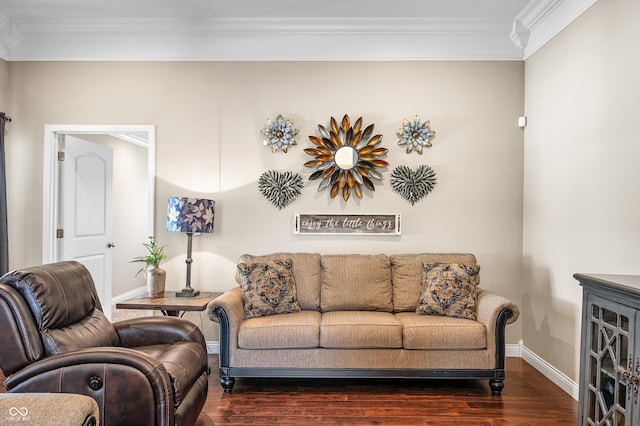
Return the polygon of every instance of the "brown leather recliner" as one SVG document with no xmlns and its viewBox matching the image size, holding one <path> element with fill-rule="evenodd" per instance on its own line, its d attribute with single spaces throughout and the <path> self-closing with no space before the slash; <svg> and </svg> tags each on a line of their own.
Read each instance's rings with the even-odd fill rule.
<svg viewBox="0 0 640 426">
<path fill-rule="evenodd" d="M 44 392 L 84 394 L 95 399 L 100 408 L 100 425 L 194 425 L 203 406 L 208 392 L 208 366 L 205 340 L 200 330 L 189 321 L 173 317 L 143 317 L 112 323 L 104 316 L 91 275 L 83 265 L 74 261 L 65 261 L 8 272 L 0 280 L 0 367 L 7 377 L 5 383 L 8 392 Z"/>
</svg>

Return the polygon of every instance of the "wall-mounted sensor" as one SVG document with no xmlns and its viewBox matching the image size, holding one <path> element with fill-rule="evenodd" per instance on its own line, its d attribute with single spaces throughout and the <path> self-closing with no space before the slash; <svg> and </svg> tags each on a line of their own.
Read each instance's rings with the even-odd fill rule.
<svg viewBox="0 0 640 426">
<path fill-rule="evenodd" d="M 518 127 L 523 128 L 525 128 L 527 124 L 527 118 L 526 116 L 522 116 L 518 118 Z"/>
</svg>

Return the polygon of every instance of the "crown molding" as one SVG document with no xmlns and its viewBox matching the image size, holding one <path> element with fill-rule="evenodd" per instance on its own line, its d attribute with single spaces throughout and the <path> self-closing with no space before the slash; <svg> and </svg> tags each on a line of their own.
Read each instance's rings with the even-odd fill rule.
<svg viewBox="0 0 640 426">
<path fill-rule="evenodd" d="M 527 47 L 531 31 L 553 11 L 563 0 L 532 0 L 514 19 L 512 30 L 511 39 L 519 48 L 524 49 Z"/>
<path fill-rule="evenodd" d="M 22 36 L 16 23 L 12 19 L 5 15 L 0 13 L 0 58 L 7 59 L 10 50 L 18 45 L 22 39 Z"/>
<path fill-rule="evenodd" d="M 23 38 L 19 45 L 9 50 L 8 61 L 59 60 L 279 60 L 522 60 L 522 52 L 507 39 L 511 20 L 468 19 L 380 18 L 305 18 L 255 19 L 222 18 L 187 22 L 166 19 L 113 21 L 63 21 L 35 22 L 23 21 L 18 23 Z"/>
<path fill-rule="evenodd" d="M 429 34 L 433 35 L 452 34 L 472 35 L 479 34 L 491 34 L 504 35 L 504 28 L 509 26 L 510 21 L 505 19 L 459 18 L 455 19 L 447 18 L 222 18 L 195 20 L 156 19 L 95 20 L 20 21 L 21 31 L 28 35 L 45 34 L 80 34 L 85 33 L 115 35 L 248 35 L 256 34 L 263 35 L 288 35 L 309 34 L 328 35 L 334 32 L 347 35 L 362 34 Z"/>
<path fill-rule="evenodd" d="M 320 61 L 384 61 L 469 60 L 496 61 L 525 60 L 598 0 L 531 0 L 514 20 L 477 18 L 456 19 L 444 18 L 224 18 L 195 20 L 145 19 L 73 21 L 15 21 L 0 13 L 0 58 L 10 61 Z"/>
<path fill-rule="evenodd" d="M 595 3 L 598 0 L 531 0 L 514 20 L 510 37 L 514 44 L 523 50 L 523 58 L 527 59 L 537 51 Z"/>
</svg>

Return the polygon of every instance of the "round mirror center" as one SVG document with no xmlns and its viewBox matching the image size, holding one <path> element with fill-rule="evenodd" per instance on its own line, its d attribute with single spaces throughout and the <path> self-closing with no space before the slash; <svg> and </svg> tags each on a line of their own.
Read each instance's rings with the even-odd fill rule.
<svg viewBox="0 0 640 426">
<path fill-rule="evenodd" d="M 351 147 L 347 146 L 343 146 L 336 151 L 334 157 L 335 162 L 338 167 L 343 170 L 349 170 L 355 167 L 358 160 L 358 155 L 355 149 Z"/>
</svg>

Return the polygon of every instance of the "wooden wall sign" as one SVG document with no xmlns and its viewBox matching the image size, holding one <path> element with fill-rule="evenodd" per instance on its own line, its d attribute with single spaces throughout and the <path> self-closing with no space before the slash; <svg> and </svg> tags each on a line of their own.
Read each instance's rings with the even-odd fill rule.
<svg viewBox="0 0 640 426">
<path fill-rule="evenodd" d="M 294 234 L 312 234 L 335 235 L 365 235 L 369 234 L 376 235 L 401 235 L 400 222 L 401 214 L 309 214 L 295 213 L 294 224 Z"/>
</svg>

